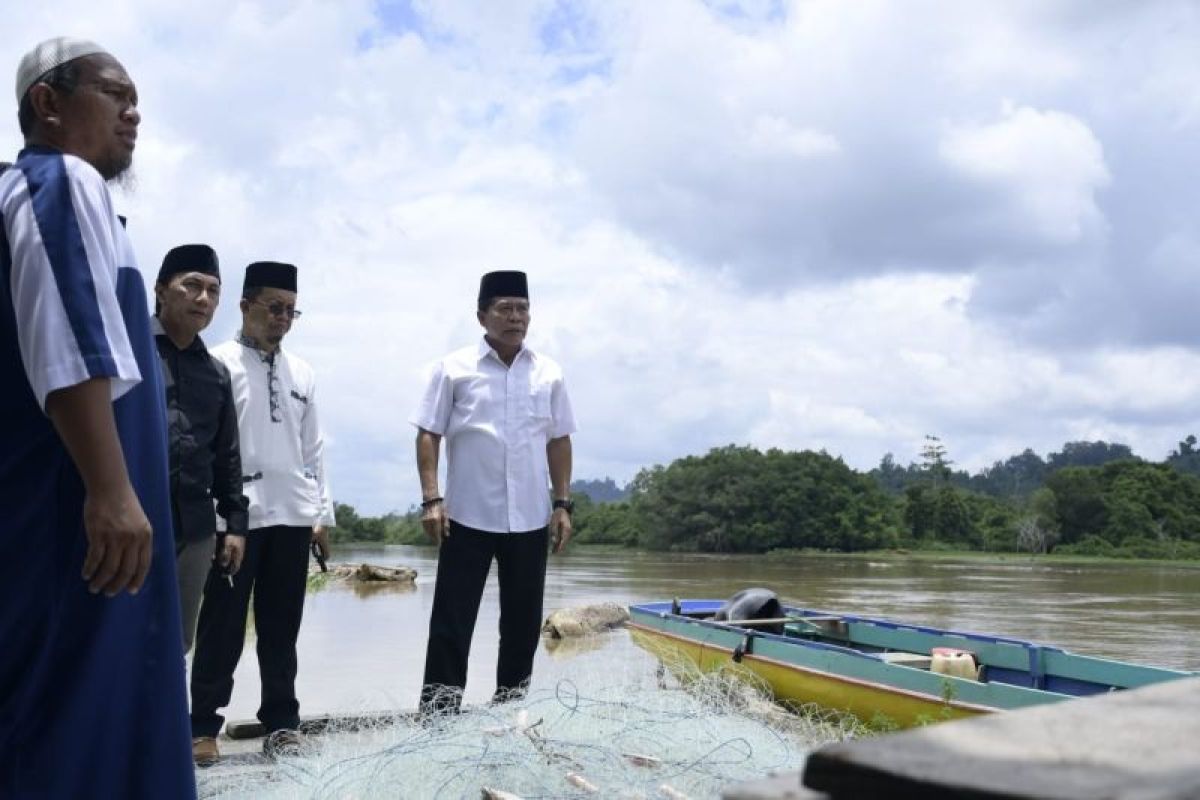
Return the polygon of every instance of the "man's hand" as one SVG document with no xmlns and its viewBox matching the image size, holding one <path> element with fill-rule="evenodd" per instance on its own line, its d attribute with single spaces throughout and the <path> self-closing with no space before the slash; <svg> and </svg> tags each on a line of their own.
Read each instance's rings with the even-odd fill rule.
<svg viewBox="0 0 1200 800">
<path fill-rule="evenodd" d="M 135 595 L 144 584 L 151 562 L 153 530 L 131 485 L 125 482 L 123 486 L 110 493 L 87 494 L 83 510 L 83 518 L 88 547 L 81 574 L 93 594 L 101 592 L 111 598 L 123 590 Z"/>
<path fill-rule="evenodd" d="M 571 537 L 573 530 L 570 515 L 565 508 L 554 509 L 550 523 L 550 529 L 552 549 L 552 553 L 559 554 L 564 550 Z"/>
<path fill-rule="evenodd" d="M 329 560 L 331 552 L 327 529 L 323 525 L 315 524 L 312 528 L 312 533 L 311 542 L 316 544 L 324 560 Z"/>
<path fill-rule="evenodd" d="M 80 474 L 85 488 L 83 520 L 88 547 L 81 573 L 92 593 L 104 592 L 110 598 L 124 590 L 136 595 L 144 583 L 151 561 L 153 531 L 129 479 L 113 415 L 108 378 L 94 378 L 72 386 L 51 392 L 46 399 L 46 412 Z"/>
<path fill-rule="evenodd" d="M 422 508 L 421 524 L 425 533 L 435 545 L 439 546 L 444 539 L 449 537 L 449 519 L 446 513 L 443 501 L 440 500 Z"/>
<path fill-rule="evenodd" d="M 222 537 L 222 543 L 218 559 L 218 563 L 227 574 L 232 576 L 238 572 L 243 561 L 246 547 L 246 539 L 244 535 L 226 533 Z"/>
</svg>

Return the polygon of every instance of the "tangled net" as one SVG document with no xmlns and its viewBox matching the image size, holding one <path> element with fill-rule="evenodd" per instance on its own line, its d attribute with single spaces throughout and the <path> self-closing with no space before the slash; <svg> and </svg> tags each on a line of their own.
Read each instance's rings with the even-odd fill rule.
<svg viewBox="0 0 1200 800">
<path fill-rule="evenodd" d="M 664 653 L 668 668 L 621 669 L 622 659 L 597 659 L 550 688 L 504 704 L 465 708 L 461 713 L 421 719 L 411 714 L 358 718 L 342 724 L 332 723 L 320 737 L 309 737 L 305 753 L 269 764 L 236 763 L 197 773 L 201 798 L 311 798 L 555 798 L 596 796 L 620 798 L 712 798 L 732 782 L 761 778 L 769 772 L 800 768 L 810 748 L 866 733 L 855 720 L 810 707 L 785 711 L 770 701 L 765 688 L 730 670 L 701 674 L 690 663 Z"/>
</svg>

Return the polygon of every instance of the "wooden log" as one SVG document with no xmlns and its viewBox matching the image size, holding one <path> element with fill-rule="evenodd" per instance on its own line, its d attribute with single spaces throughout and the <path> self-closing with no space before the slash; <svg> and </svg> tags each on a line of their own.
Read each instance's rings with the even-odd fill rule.
<svg viewBox="0 0 1200 800">
<path fill-rule="evenodd" d="M 630 619 L 627 607 L 611 602 L 604 602 L 580 607 L 559 609 L 551 613 L 544 622 L 541 629 L 544 638 L 567 638 L 584 636 L 623 626 Z"/>
</svg>

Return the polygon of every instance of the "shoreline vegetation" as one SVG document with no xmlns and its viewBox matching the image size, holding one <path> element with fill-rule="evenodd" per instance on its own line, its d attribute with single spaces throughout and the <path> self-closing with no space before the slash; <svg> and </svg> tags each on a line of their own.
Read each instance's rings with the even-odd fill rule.
<svg viewBox="0 0 1200 800">
<path fill-rule="evenodd" d="M 1070 442 L 1044 459 L 1029 449 L 974 474 L 955 469 L 938 437 L 928 436 L 919 461 L 902 467 L 887 453 L 876 468 L 862 473 L 823 451 L 788 451 L 731 445 L 642 470 L 624 489 L 610 481 L 578 481 L 571 486 L 576 503 L 574 543 L 640 551 L 930 559 L 1033 560 L 1038 563 L 1106 563 L 1126 559 L 1200 567 L 1200 448 L 1190 435 L 1160 463 L 1140 459 L 1125 445 L 1102 442 Z M 339 525 L 331 532 L 334 543 L 425 545 L 418 507 L 377 517 L 361 516 L 351 506 L 339 503 L 336 508 Z"/>
</svg>

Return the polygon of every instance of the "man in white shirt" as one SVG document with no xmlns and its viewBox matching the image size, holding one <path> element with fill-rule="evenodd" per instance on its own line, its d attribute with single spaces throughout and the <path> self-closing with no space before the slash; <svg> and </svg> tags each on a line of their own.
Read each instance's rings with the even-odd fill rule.
<svg viewBox="0 0 1200 800">
<path fill-rule="evenodd" d="M 318 421 L 314 372 L 307 363 L 281 348 L 281 342 L 300 313 L 296 308 L 296 267 L 278 262 L 258 262 L 248 265 L 240 305 L 243 321 L 236 340 L 214 347 L 210 353 L 229 369 L 238 421 L 244 493 L 249 500 L 249 530 L 241 569 L 231 577 L 216 564 L 209 573 L 199 618 L 191 680 L 193 752 L 197 764 L 211 764 L 219 758 L 215 739 L 225 718 L 216 711 L 229 703 L 233 686 L 233 676 L 243 648 L 249 602 L 253 592 L 262 698 L 258 716 L 267 733 L 263 749 L 269 756 L 295 751 L 298 746 L 299 706 L 294 687 L 297 668 L 296 643 L 302 618 L 310 547 L 324 559 L 330 554 L 326 527 L 335 523 L 324 467 L 322 433 Z"/>
<path fill-rule="evenodd" d="M 421 404 L 410 421 L 417 427 L 416 450 L 422 493 L 422 526 L 439 548 L 439 560 L 420 706 L 424 713 L 457 711 L 466 682 L 469 649 L 484 585 L 493 559 L 497 561 L 501 604 L 500 643 L 494 700 L 501 701 L 523 696 L 529 684 L 542 618 L 542 602 L 548 543 L 558 554 L 571 537 L 571 436 L 576 427 L 560 365 L 523 345 L 531 318 L 527 282 L 523 272 L 497 271 L 482 276 L 476 317 L 485 331 L 481 342 L 447 355 L 432 366 Z M 444 500 L 438 488 L 438 461 L 441 439 L 446 438 L 447 484 Z"/>
</svg>

